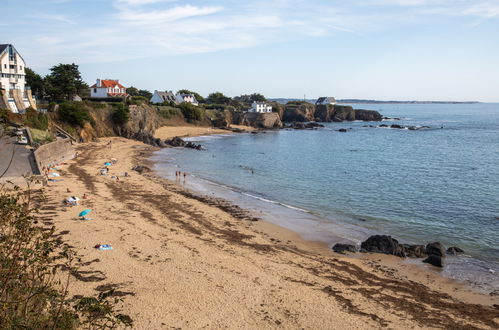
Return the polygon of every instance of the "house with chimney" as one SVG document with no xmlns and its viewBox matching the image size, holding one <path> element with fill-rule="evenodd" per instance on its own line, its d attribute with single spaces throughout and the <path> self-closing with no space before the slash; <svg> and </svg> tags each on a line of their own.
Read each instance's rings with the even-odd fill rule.
<svg viewBox="0 0 499 330">
<path fill-rule="evenodd" d="M 265 102 L 259 102 L 255 101 L 252 103 L 252 107 L 248 110 L 248 112 L 265 113 L 271 113 L 272 111 L 272 106 Z"/>
<path fill-rule="evenodd" d="M 26 81 L 25 77 L 26 63 L 14 46 L 10 44 L 0 44 L 0 108 L 8 109 L 14 113 L 22 113 L 29 107 L 36 109 L 36 102 L 32 95 L 30 88 L 25 85 Z"/>
<path fill-rule="evenodd" d="M 126 87 L 119 83 L 119 80 L 102 79 L 97 79 L 96 83 L 90 87 L 90 98 L 125 98 L 129 96 L 126 92 Z"/>
<path fill-rule="evenodd" d="M 190 103 L 196 106 L 200 105 L 199 104 L 197 100 L 193 94 L 189 94 L 177 92 L 176 96 L 175 94 L 177 104 L 184 103 Z"/>
<path fill-rule="evenodd" d="M 174 95 L 172 91 L 161 91 L 155 90 L 153 95 L 150 100 L 151 103 L 156 104 L 167 102 L 170 102 L 177 103 L 177 100 L 175 94 Z"/>
</svg>

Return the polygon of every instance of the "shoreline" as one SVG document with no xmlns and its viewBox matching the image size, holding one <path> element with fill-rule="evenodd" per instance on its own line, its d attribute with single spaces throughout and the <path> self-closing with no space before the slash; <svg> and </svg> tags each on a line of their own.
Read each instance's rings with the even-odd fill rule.
<svg viewBox="0 0 499 330">
<path fill-rule="evenodd" d="M 324 249 L 330 251 L 335 243 L 345 243 L 360 246 L 360 243 L 372 235 L 391 235 L 377 230 L 365 228 L 358 224 L 354 224 L 338 219 L 333 220 L 324 227 L 324 218 L 310 210 L 305 210 L 273 200 L 217 182 L 191 175 L 185 184 L 188 190 L 192 190 L 197 194 L 202 194 L 206 195 L 213 194 L 245 209 L 258 213 L 260 218 L 275 225 L 282 227 L 295 233 L 306 241 L 323 245 Z M 398 264 L 402 267 L 415 267 L 421 271 L 430 272 L 440 277 L 445 281 L 450 281 L 480 294 L 488 295 L 493 293 L 497 295 L 499 288 L 493 277 L 495 273 L 488 266 L 485 270 L 486 261 L 469 255 L 446 256 L 446 266 L 440 269 L 421 262 L 425 258 L 402 258 Z M 162 166 L 155 169 L 159 177 L 173 182 L 174 178 L 172 173 L 179 168 L 174 159 L 170 160 L 160 158 L 165 155 L 151 153 L 152 164 L 161 164 Z M 370 254 L 358 252 L 347 256 L 356 259 L 360 259 Z M 285 219 L 285 221 L 279 220 L 279 217 Z M 417 241 L 410 244 L 419 244 Z M 283 212 L 280 208 L 288 210 Z M 479 278 L 474 280 L 478 274 Z"/>
<path fill-rule="evenodd" d="M 324 246 L 303 240 L 295 233 L 264 221 L 250 221 L 236 208 L 219 207 L 180 191 L 173 183 L 160 180 L 152 174 L 142 175 L 129 170 L 136 164 L 149 164 L 147 158 L 156 149 L 138 142 L 119 138 L 106 138 L 98 142 L 79 145 L 80 156 L 61 167 L 62 181 L 48 185 L 47 196 L 50 203 L 41 215 L 52 215 L 52 223 L 61 233 L 61 238 L 77 249 L 82 257 L 82 268 L 71 289 L 71 294 L 87 294 L 106 286 L 118 288 L 124 298 L 123 311 L 134 319 L 136 328 L 159 328 L 169 326 L 197 328 L 204 327 L 237 327 L 266 328 L 281 327 L 329 328 L 337 323 L 350 328 L 409 327 L 455 326 L 497 327 L 498 309 L 483 306 L 486 297 L 465 290 L 456 285 L 442 282 L 431 275 L 409 269 L 407 276 L 381 263 L 385 256 L 372 254 L 372 260 L 358 260 L 323 250 Z M 91 197 L 83 206 L 93 208 L 93 221 L 83 222 L 73 219 L 81 208 L 64 210 L 59 201 L 67 194 L 66 189 L 82 194 L 86 191 Z M 97 175 L 99 166 L 111 157 L 118 158 L 118 163 L 112 166 L 110 175 L 120 175 L 119 183 L 109 177 Z M 107 252 L 92 249 L 93 243 L 111 243 L 115 250 Z M 420 273 L 422 279 L 412 279 L 411 272 Z M 113 150 L 108 150 L 105 143 L 113 140 Z M 123 171 L 129 171 L 131 177 L 121 177 Z M 427 314 L 428 306 L 435 311 Z"/>
</svg>

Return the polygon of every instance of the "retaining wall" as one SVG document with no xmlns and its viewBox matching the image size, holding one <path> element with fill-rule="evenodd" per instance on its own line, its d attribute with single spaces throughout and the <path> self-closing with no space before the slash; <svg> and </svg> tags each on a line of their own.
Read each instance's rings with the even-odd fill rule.
<svg viewBox="0 0 499 330">
<path fill-rule="evenodd" d="M 41 146 L 35 150 L 34 154 L 36 163 L 41 171 L 43 167 L 50 166 L 62 163 L 72 159 L 75 157 L 75 151 L 72 143 L 70 139 L 63 139 L 65 140 L 60 140 L 47 144 Z"/>
</svg>

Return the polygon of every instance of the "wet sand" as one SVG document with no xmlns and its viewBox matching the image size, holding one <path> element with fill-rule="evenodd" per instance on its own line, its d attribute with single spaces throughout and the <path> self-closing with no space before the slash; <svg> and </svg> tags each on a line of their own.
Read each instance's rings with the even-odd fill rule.
<svg viewBox="0 0 499 330">
<path fill-rule="evenodd" d="M 71 295 L 91 294 L 111 288 L 125 299 L 121 310 L 133 318 L 137 329 L 186 328 L 247 328 L 258 329 L 281 328 L 334 329 L 397 328 L 497 328 L 499 320 L 498 298 L 474 293 L 464 286 L 442 278 L 432 270 L 405 264 L 399 258 L 372 254 L 354 258 L 335 254 L 322 244 L 303 240 L 293 232 L 258 219 L 252 214 L 220 199 L 202 196 L 186 190 L 179 184 L 159 178 L 152 173 L 138 174 L 130 169 L 137 164 L 152 166 L 145 160 L 155 149 L 141 143 L 121 138 L 112 138 L 112 149 L 105 146 L 110 139 L 78 146 L 80 157 L 61 167 L 61 182 L 50 182 L 45 191 L 49 202 L 40 214 L 46 226 L 55 226 L 62 240 L 73 246 L 82 258 L 81 268 L 72 280 Z M 62 200 L 72 194 L 82 198 L 83 192 L 90 196 L 82 205 L 69 208 L 62 206 Z M 98 175 L 100 167 L 112 158 L 119 159 L 106 177 Z M 87 208 L 92 209 L 90 221 L 77 220 L 77 214 Z M 100 251 L 93 248 L 96 244 L 112 244 L 112 251 Z M 123 177 L 127 171 L 132 177 Z M 110 177 L 119 175 L 119 181 Z"/>
</svg>

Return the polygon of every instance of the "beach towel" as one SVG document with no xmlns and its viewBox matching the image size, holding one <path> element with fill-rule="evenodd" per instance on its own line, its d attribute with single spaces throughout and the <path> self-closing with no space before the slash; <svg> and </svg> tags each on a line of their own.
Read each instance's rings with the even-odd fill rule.
<svg viewBox="0 0 499 330">
<path fill-rule="evenodd" d="M 96 249 L 101 250 L 111 250 L 113 249 L 111 245 L 109 244 L 99 244 L 95 246 Z"/>
</svg>

